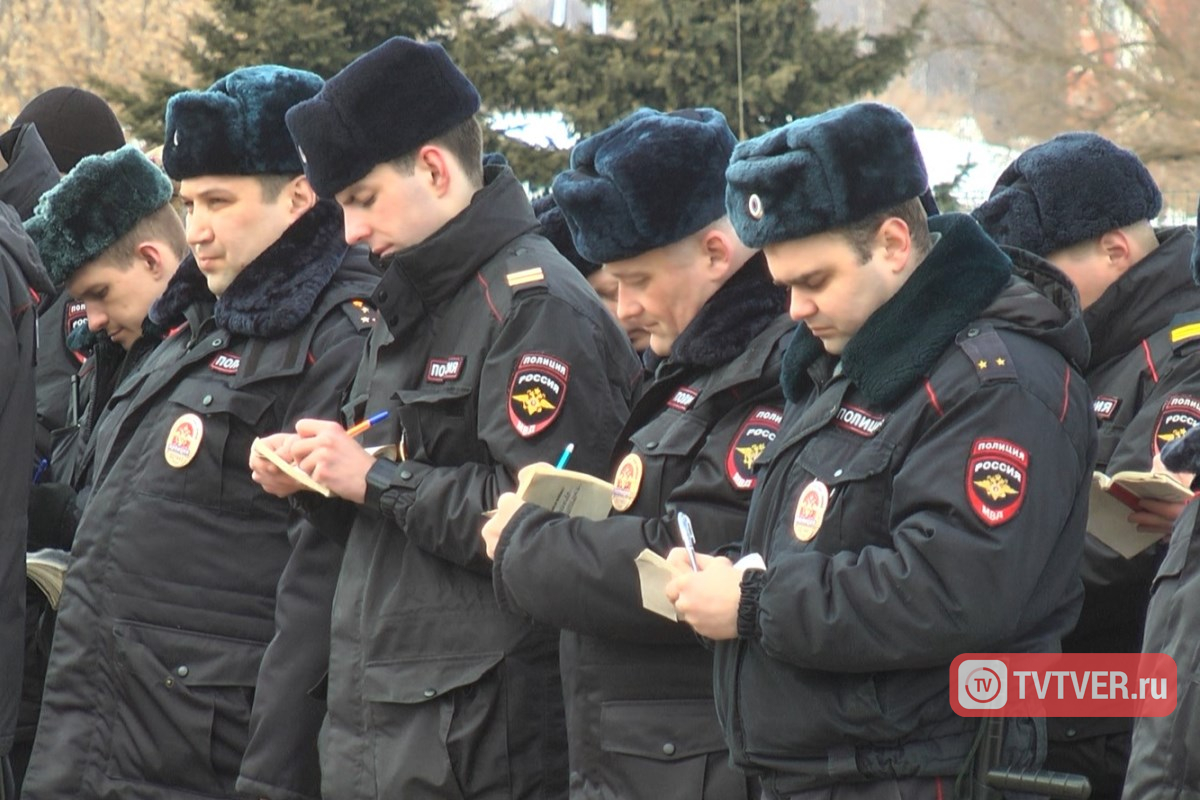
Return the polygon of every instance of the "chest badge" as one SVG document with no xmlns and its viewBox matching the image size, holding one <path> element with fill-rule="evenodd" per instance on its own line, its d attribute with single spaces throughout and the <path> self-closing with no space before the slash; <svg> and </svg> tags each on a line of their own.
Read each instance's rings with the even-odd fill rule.
<svg viewBox="0 0 1200 800">
<path fill-rule="evenodd" d="M 822 524 L 830 499 L 829 489 L 824 483 L 818 480 L 814 480 L 803 488 L 798 499 L 793 521 L 793 533 L 800 542 L 807 542 L 814 538 Z"/>
<path fill-rule="evenodd" d="M 199 416 L 190 413 L 183 415 L 176 420 L 169 431 L 164 451 L 164 457 L 169 466 L 176 468 L 181 468 L 189 465 L 198 452 L 203 436 L 203 422 Z"/>
<path fill-rule="evenodd" d="M 642 480 L 644 469 L 643 461 L 637 453 L 630 453 L 618 465 L 613 483 L 612 498 L 612 507 L 619 512 L 623 512 L 629 509 L 636 499 Z"/>
</svg>

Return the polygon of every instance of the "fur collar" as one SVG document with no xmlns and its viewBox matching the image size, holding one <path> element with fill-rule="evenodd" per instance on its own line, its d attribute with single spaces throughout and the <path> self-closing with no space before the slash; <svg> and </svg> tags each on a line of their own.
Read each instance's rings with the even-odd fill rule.
<svg viewBox="0 0 1200 800">
<path fill-rule="evenodd" d="M 268 338 L 283 335 L 296 329 L 312 310 L 317 299 L 339 267 L 348 249 L 344 239 L 342 213 L 334 201 L 322 200 L 296 222 L 238 275 L 219 299 L 214 298 L 191 253 L 183 260 L 164 293 L 151 309 L 150 318 L 158 324 L 171 329 L 184 321 L 184 310 L 196 303 L 213 303 L 213 316 L 220 327 L 236 334 Z"/>
<path fill-rule="evenodd" d="M 973 219 L 963 214 L 946 214 L 930 219 L 930 230 L 941 235 L 939 241 L 896 294 L 872 314 L 844 348 L 841 359 L 842 370 L 875 408 L 886 409 L 903 398 L 917 381 L 928 374 L 965 325 L 980 316 L 1012 278 L 1011 260 L 991 241 Z M 822 343 L 801 323 L 785 355 L 781 380 L 787 400 L 796 402 L 804 398 L 811 384 L 805 372 L 825 353 Z"/>
<path fill-rule="evenodd" d="M 787 291 L 774 285 L 767 269 L 765 257 L 760 251 L 738 270 L 705 304 L 676 340 L 670 358 L 672 362 L 712 368 L 728 363 L 745 350 L 749 343 L 787 309 Z"/>
</svg>

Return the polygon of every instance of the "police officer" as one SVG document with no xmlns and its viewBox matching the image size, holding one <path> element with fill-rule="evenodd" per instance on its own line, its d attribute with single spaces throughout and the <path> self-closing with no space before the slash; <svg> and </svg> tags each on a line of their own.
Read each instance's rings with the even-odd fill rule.
<svg viewBox="0 0 1200 800">
<path fill-rule="evenodd" d="M 664 555 L 679 542 L 677 513 L 686 512 L 700 524 L 701 547 L 711 550 L 741 535 L 754 481 L 752 461 L 778 431 L 784 403 L 778 378 L 785 337 L 791 330 L 783 292 L 772 284 L 763 256 L 739 242 L 724 213 L 725 169 L 736 140 L 721 112 L 701 107 L 667 114 L 644 108 L 574 147 L 571 168 L 554 179 L 553 192 L 582 254 L 608 269 L 619 285 L 617 312 L 623 320 L 647 329 L 658 366 L 615 447 L 613 515 L 600 522 L 568 517 L 523 503 L 513 494 L 501 496 L 498 513 L 482 530 L 495 557 L 494 580 L 501 605 L 563 629 L 562 655 L 571 757 L 572 798 L 744 798 L 750 796 L 745 776 L 731 769 L 712 701 L 712 657 L 686 628 L 644 610 L 634 561 L 645 547 Z"/>
<path fill-rule="evenodd" d="M 79 372 L 80 422 L 71 435 L 59 438 L 54 459 L 61 484 L 42 484 L 45 496 L 58 489 L 65 507 L 59 514 L 31 513 L 29 550 L 47 547 L 70 549 L 75 523 L 91 483 L 92 430 L 116 387 L 160 343 L 166 331 L 146 320 L 152 302 L 162 293 L 187 249 L 183 225 L 168 205 L 171 183 L 136 147 L 128 146 L 107 155 L 86 157 L 41 199 L 26 227 L 55 286 L 65 286 L 67 296 L 85 305 L 89 329 L 95 337 L 89 358 Z M 17 786 L 21 784 L 36 730 L 56 614 L 48 596 L 32 592 L 26 599 L 30 608 L 20 722 L 14 764 Z"/>
<path fill-rule="evenodd" d="M 1148 608 L 1142 652 L 1166 654 L 1172 658 L 1178 670 L 1175 710 L 1163 717 L 1138 717 L 1133 722 L 1131 754 L 1122 797 L 1132 800 L 1184 797 L 1194 793 L 1200 779 L 1200 752 L 1194 744 L 1200 737 L 1200 683 L 1190 678 L 1200 673 L 1200 650 L 1196 646 L 1196 634 L 1200 620 L 1200 505 L 1192 501 L 1178 519 L 1168 544 L 1167 552 L 1152 585 L 1152 593 Z M 1183 474 L 1177 477 L 1191 481 L 1200 470 L 1200 427 L 1196 427 L 1183 437 L 1165 446 L 1162 455 L 1165 467 Z M 1194 250 L 1192 260 L 1194 274 L 1200 279 L 1200 251 Z"/>
<path fill-rule="evenodd" d="M 757 460 L 757 483 L 738 565 L 725 558 L 701 557 L 701 571 L 677 578 L 667 588 L 679 614 L 701 634 L 716 641 L 717 705 L 735 764 L 760 777 L 767 798 L 932 797 L 950 793 L 977 736 L 976 720 L 956 716 L 950 705 L 949 663 L 963 652 L 1053 652 L 1074 621 L 1080 600 L 1078 575 L 1094 441 L 1087 388 L 1077 370 L 1087 357 L 1087 337 L 1063 280 L 1051 272 L 1019 271 L 969 216 L 948 213 L 928 220 L 918 198 L 928 185 L 911 124 L 895 109 L 865 102 L 806 118 L 737 146 L 727 173 L 729 213 L 743 242 L 764 248 L 772 276 L 791 290 L 791 316 L 802 323 L 785 354 L 782 382 L 790 402 L 778 437 Z M 1040 721 L 1010 720 L 1000 765 L 1032 765 L 1045 734 Z M 686 565 L 682 549 L 670 558 Z"/>
<path fill-rule="evenodd" d="M 1200 290 L 1193 281 L 1189 260 L 1196 237 L 1186 226 L 1155 231 L 1149 223 L 1161 210 L 1161 193 L 1138 156 L 1093 133 L 1064 133 L 1023 153 L 1002 173 L 989 199 L 972 213 L 999 244 L 1019 248 L 1047 259 L 1065 273 L 1078 290 L 1092 347 L 1090 363 L 1084 375 L 1095 398 L 1094 408 L 1099 434 L 1096 470 L 1110 475 L 1125 470 L 1148 471 L 1161 448 L 1200 421 Z M 1154 547 L 1129 560 L 1090 535 L 1086 540 L 1084 566 L 1085 602 L 1078 625 L 1062 644 L 1066 652 L 1135 652 L 1139 650 L 1150 585 L 1164 548 Z M 1129 753 L 1131 722 L 1128 718 L 1056 718 L 1048 721 L 1051 740 L 1046 766 L 1089 776 L 1095 798 L 1119 798 Z M 1132 516 L 1147 529 L 1167 534 L 1183 505 L 1146 501 L 1147 511 Z"/>
<path fill-rule="evenodd" d="M 304 501 L 317 525 L 348 540 L 334 607 L 327 716 L 321 754 L 326 798 L 406 797 L 561 798 L 566 778 L 561 692 L 557 667 L 557 632 L 499 608 L 491 585 L 491 565 L 479 536 L 482 516 L 513 483 L 518 467 L 557 458 L 567 443 L 575 443 L 577 468 L 595 473 L 607 470 L 607 452 L 624 422 L 640 369 L 625 336 L 575 269 L 542 238 L 525 193 L 507 167 L 483 167 L 477 91 L 439 46 L 396 37 L 359 58 L 328 82 L 320 94 L 288 112 L 288 121 L 315 189 L 343 205 L 348 241 L 366 243 L 387 267 L 374 299 L 382 318 L 352 388 L 345 421 L 385 410 L 391 415 L 363 440 L 393 448 L 375 460 L 335 422 L 305 421 L 270 443 L 341 498 L 327 503 L 309 492 Z M 263 484 L 281 495 L 299 487 L 258 461 L 253 466 Z"/>
<path fill-rule="evenodd" d="M 308 694 L 322 676 L 328 652 L 318 633 L 327 624 L 338 551 L 300 523 L 289 528 L 289 504 L 264 494 L 251 480 L 246 463 L 252 440 L 301 416 L 334 413 L 370 326 L 358 300 L 370 293 L 378 277 L 363 254 L 347 252 L 338 207 L 318 200 L 304 177 L 282 117 L 289 105 L 315 94 L 322 82 L 313 74 L 271 65 L 235 71 L 205 91 L 179 93 L 167 104 L 165 166 L 188 204 L 187 239 L 192 249 L 151 311 L 151 319 L 172 333 L 115 392 L 95 432 L 95 487 L 84 513 L 63 595 L 38 733 L 24 789 L 25 798 L 136 796 L 149 798 L 191 796 L 317 797 L 316 734 L 324 706 Z"/>
<path fill-rule="evenodd" d="M 5 323 L 0 327 L 0 436 L 9 464 L 0 474 L 0 603 L 0 800 L 12 800 L 14 785 L 8 759 L 14 740 L 20 699 L 25 623 L 25 550 L 27 526 L 25 511 L 30 489 L 30 469 L 33 464 L 35 399 L 34 374 L 36 358 L 36 292 L 47 291 L 51 285 L 43 270 L 35 247 L 22 228 L 18 213 L 6 201 L 0 185 L 0 305 Z"/>
</svg>

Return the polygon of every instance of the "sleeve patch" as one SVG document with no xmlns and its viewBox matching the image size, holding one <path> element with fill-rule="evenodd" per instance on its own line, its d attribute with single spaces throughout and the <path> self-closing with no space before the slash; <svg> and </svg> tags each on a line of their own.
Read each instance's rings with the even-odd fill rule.
<svg viewBox="0 0 1200 800">
<path fill-rule="evenodd" d="M 509 397 L 509 419 L 517 433 L 524 438 L 531 438 L 546 430 L 560 415 L 568 388 L 569 365 L 561 359 L 547 354 L 533 352 L 523 354 L 518 358 L 510 384 Z"/>
<path fill-rule="evenodd" d="M 1022 506 L 1025 494 L 1029 462 L 1029 456 L 1025 449 L 1007 440 L 996 438 L 979 438 L 972 445 L 966 471 L 966 492 L 971 508 L 984 523 L 992 527 L 996 527 L 1014 518 Z"/>
<path fill-rule="evenodd" d="M 765 406 L 761 406 L 754 409 L 748 416 L 739 429 L 731 444 L 726 457 L 726 476 L 734 488 L 740 490 L 751 490 L 755 487 L 757 477 L 753 471 L 754 464 L 757 458 L 776 437 L 782 423 L 783 415 L 781 409 Z"/>
<path fill-rule="evenodd" d="M 1175 395 L 1168 398 L 1164 403 L 1153 433 L 1152 454 L 1157 455 L 1169 443 L 1183 436 L 1200 422 L 1200 400 L 1189 395 Z"/>
</svg>

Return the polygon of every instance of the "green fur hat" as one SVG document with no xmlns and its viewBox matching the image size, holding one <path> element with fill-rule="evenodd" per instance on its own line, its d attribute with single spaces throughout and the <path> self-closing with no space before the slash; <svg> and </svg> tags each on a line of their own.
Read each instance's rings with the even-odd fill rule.
<svg viewBox="0 0 1200 800">
<path fill-rule="evenodd" d="M 42 196 L 31 218 L 25 222 L 26 230 L 37 246 L 47 272 L 54 283 L 60 286 L 76 271 L 102 254 L 144 218 L 166 205 L 172 196 L 172 186 L 166 175 L 135 146 L 127 145 L 113 152 L 83 158 L 57 185 Z"/>
</svg>

